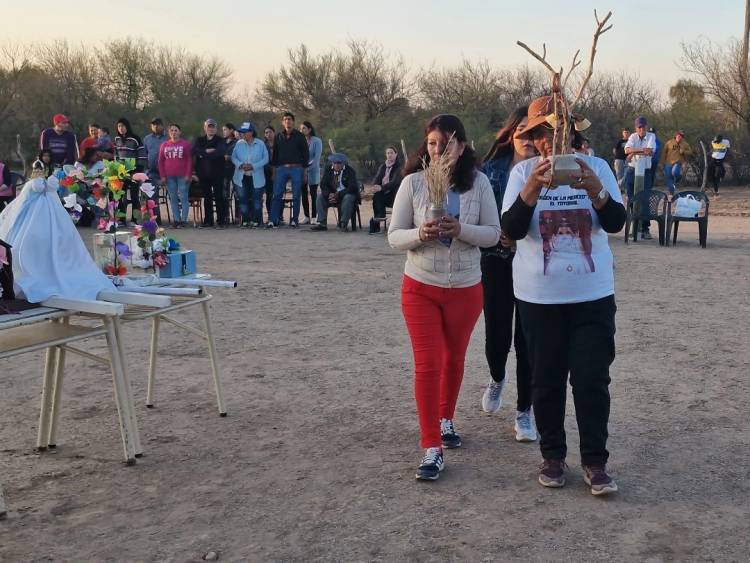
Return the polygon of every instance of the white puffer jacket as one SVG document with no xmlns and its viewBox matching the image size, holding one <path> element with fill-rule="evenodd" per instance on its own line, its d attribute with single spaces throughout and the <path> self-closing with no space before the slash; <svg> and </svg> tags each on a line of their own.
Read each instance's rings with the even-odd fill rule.
<svg viewBox="0 0 750 563">
<path fill-rule="evenodd" d="M 469 287 L 481 282 L 480 252 L 479 247 L 489 247 L 497 244 L 500 234 L 499 216 L 491 184 L 483 173 L 477 171 L 472 188 L 460 195 L 460 213 L 461 233 L 448 247 L 439 241 L 423 242 L 419 239 L 419 228 L 426 218 L 429 205 L 428 191 L 422 171 L 404 177 L 395 199 L 388 234 L 389 244 L 394 248 L 407 251 L 405 274 L 411 278 L 423 283 L 440 287 L 451 288 Z"/>
</svg>

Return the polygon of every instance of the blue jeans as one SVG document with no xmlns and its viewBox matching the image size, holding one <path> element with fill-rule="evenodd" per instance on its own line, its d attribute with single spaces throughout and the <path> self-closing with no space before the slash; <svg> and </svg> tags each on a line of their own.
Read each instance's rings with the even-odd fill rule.
<svg viewBox="0 0 750 563">
<path fill-rule="evenodd" d="M 189 212 L 189 184 L 185 177 L 167 177 L 167 187 L 170 203 L 175 222 L 187 223 Z"/>
<path fill-rule="evenodd" d="M 252 176 L 244 175 L 242 179 L 242 185 L 234 184 L 238 195 L 240 215 L 243 223 L 251 221 L 250 212 L 250 204 L 251 194 L 253 191 L 253 180 Z"/>
<path fill-rule="evenodd" d="M 673 164 L 664 164 L 664 172 L 667 185 L 670 194 L 673 194 L 675 190 L 675 185 L 681 181 L 682 177 L 682 164 L 680 162 Z"/>
<path fill-rule="evenodd" d="M 300 209 L 303 174 L 303 167 L 288 167 L 280 166 L 275 169 L 275 174 L 273 190 L 273 197 L 270 221 L 277 225 L 279 224 L 281 217 L 283 197 L 286 187 L 287 181 L 291 180 L 292 184 L 293 204 L 293 211 L 291 221 L 297 222 Z"/>
</svg>

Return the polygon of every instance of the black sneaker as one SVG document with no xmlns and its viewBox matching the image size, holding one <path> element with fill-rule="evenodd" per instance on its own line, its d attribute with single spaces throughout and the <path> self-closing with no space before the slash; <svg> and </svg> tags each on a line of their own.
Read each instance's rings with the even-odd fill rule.
<svg viewBox="0 0 750 563">
<path fill-rule="evenodd" d="M 565 473 L 567 466 L 563 460 L 553 459 L 545 459 L 539 471 L 538 480 L 541 485 L 550 488 L 560 488 L 564 486 L 566 482 Z"/>
<path fill-rule="evenodd" d="M 298 227 L 298 221 L 294 220 L 295 221 L 290 221 L 289 227 L 295 229 L 299 228 Z"/>
<path fill-rule="evenodd" d="M 418 467 L 415 476 L 417 480 L 438 480 L 440 473 L 444 468 L 444 461 L 441 448 L 429 448 L 425 450 L 425 454 Z"/>
<path fill-rule="evenodd" d="M 590 488 L 592 494 L 596 496 L 602 496 L 614 493 L 618 491 L 618 486 L 607 472 L 606 465 L 583 465 L 584 475 L 584 481 Z"/>
<path fill-rule="evenodd" d="M 272 229 L 276 228 L 275 224 L 273 222 L 269 221 L 266 225 L 265 229 Z"/>
<path fill-rule="evenodd" d="M 446 419 L 440 419 L 441 435 L 441 443 L 444 448 L 451 449 L 460 447 L 462 443 L 460 437 L 456 432 L 452 420 Z"/>
<path fill-rule="evenodd" d="M 327 225 L 325 224 L 318 224 L 313 226 L 309 229 L 312 231 L 327 231 Z"/>
</svg>

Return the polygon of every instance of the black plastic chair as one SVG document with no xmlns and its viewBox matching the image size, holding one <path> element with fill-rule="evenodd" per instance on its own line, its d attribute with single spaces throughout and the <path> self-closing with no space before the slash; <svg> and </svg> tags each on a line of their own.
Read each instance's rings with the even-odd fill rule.
<svg viewBox="0 0 750 563">
<path fill-rule="evenodd" d="M 695 217 L 683 217 L 675 216 L 673 211 L 671 214 L 667 229 L 667 238 L 669 238 L 673 227 L 674 229 L 672 244 L 676 245 L 679 223 L 682 222 L 697 222 L 699 229 L 699 243 L 702 248 L 706 248 L 707 244 L 707 233 L 710 201 L 708 197 L 704 192 L 692 190 L 688 190 L 675 193 L 671 203 L 672 210 L 676 208 L 677 202 L 680 198 L 690 195 L 697 200 L 702 202 L 702 208 Z"/>
<path fill-rule="evenodd" d="M 663 246 L 666 240 L 668 209 L 666 193 L 659 190 L 653 190 L 639 192 L 633 198 L 628 201 L 627 215 L 625 229 L 625 243 L 629 243 L 630 233 L 632 229 L 633 242 L 637 241 L 638 234 L 640 223 L 654 221 L 658 222 L 659 238 L 659 244 Z"/>
</svg>

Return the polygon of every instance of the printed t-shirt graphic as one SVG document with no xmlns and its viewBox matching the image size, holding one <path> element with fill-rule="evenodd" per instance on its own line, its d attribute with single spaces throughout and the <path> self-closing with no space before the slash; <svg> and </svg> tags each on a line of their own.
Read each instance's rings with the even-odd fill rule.
<svg viewBox="0 0 750 563">
<path fill-rule="evenodd" d="M 592 219 L 590 211 L 586 209 L 574 209 L 570 210 L 544 210 L 539 213 L 539 228 L 543 243 L 542 247 L 544 255 L 544 275 L 573 274 L 588 274 L 596 271 L 596 267 L 591 255 L 592 245 L 591 237 Z"/>
<path fill-rule="evenodd" d="M 724 139 L 720 142 L 712 142 L 712 153 L 711 157 L 716 160 L 722 160 L 725 158 L 729 148 L 731 147 L 730 141 L 728 139 Z"/>
</svg>

